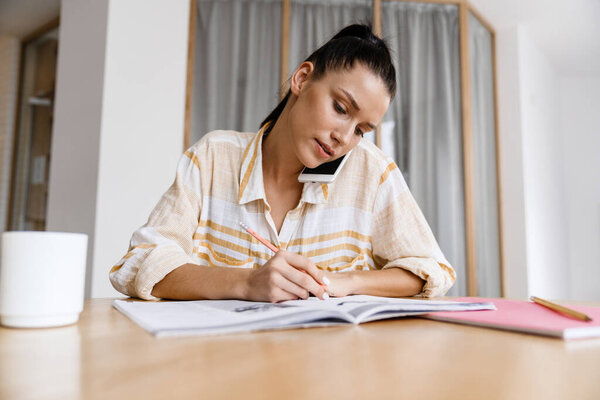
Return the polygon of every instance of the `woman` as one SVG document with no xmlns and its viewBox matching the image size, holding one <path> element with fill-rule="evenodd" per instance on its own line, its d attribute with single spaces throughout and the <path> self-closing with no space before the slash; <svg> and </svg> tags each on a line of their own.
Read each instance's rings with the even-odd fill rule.
<svg viewBox="0 0 600 400">
<path fill-rule="evenodd" d="M 144 299 L 220 299 L 231 298 L 276 302 L 307 297 L 312 294 L 320 298 L 358 294 L 429 297 L 443 295 L 455 281 L 454 271 L 440 250 L 433 235 L 394 162 L 373 144 L 360 138 L 381 121 L 395 94 L 395 72 L 387 46 L 366 25 L 352 25 L 345 28 L 300 64 L 291 77 L 288 94 L 262 123 L 259 133 L 216 131 L 207 134 L 184 154 L 179 163 L 175 181 L 152 212 L 147 223 L 133 233 L 128 252 L 109 274 L 113 286 L 122 293 Z M 303 167 L 314 167 L 347 154 L 353 150 L 334 182 L 327 184 L 297 182 Z M 243 222 L 281 249 L 274 254 L 240 227 L 239 222 Z"/>
</svg>

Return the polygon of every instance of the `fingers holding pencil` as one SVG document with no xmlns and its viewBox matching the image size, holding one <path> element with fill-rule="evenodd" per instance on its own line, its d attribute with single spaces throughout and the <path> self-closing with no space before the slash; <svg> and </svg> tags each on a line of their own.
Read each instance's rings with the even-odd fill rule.
<svg viewBox="0 0 600 400">
<path fill-rule="evenodd" d="M 312 293 L 320 299 L 328 299 L 329 295 L 327 291 L 327 287 L 330 282 L 318 268 L 314 262 L 308 258 L 301 255 L 289 252 L 279 249 L 244 223 L 240 221 L 240 225 L 250 234 L 263 244 L 274 252 L 275 256 L 259 269 L 259 272 L 251 274 L 255 277 L 260 277 L 266 274 L 268 278 L 268 282 L 271 286 L 277 286 L 278 290 L 272 291 L 273 287 L 269 289 L 267 294 L 269 298 L 280 298 L 283 296 L 282 300 L 288 300 L 287 295 L 292 294 L 305 299 L 308 297 L 308 293 Z"/>
<path fill-rule="evenodd" d="M 323 287 L 309 274 L 304 272 L 298 265 L 290 264 L 288 261 L 290 253 L 280 250 L 268 261 L 262 266 L 249 272 L 247 292 L 247 297 L 251 300 L 276 302 L 299 299 L 307 299 L 310 292 L 321 299 L 327 299 L 328 295 Z"/>
<path fill-rule="evenodd" d="M 321 272 L 311 260 L 303 256 L 283 250 L 280 250 L 276 255 L 280 260 L 276 265 L 280 273 L 284 277 L 290 282 L 308 292 L 313 294 L 321 299 L 325 299 L 329 298 L 324 282 L 326 280 Z M 306 299 L 307 297 L 299 296 Z"/>
<path fill-rule="evenodd" d="M 288 263 L 297 269 L 305 272 L 309 275 L 325 290 L 329 283 L 328 279 L 320 269 L 316 265 L 313 261 L 308 258 L 301 255 L 281 250 L 278 252 L 280 252 Z"/>
</svg>

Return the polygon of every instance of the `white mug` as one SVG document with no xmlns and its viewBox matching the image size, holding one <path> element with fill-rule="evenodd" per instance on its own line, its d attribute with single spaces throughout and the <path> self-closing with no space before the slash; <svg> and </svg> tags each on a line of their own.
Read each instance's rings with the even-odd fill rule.
<svg viewBox="0 0 600 400">
<path fill-rule="evenodd" d="M 83 308 L 87 246 L 87 235 L 76 233 L 42 232 L 3 232 L 2 237 L 0 272 L 0 323 L 5 326 L 27 328 L 62 326 L 76 323 Z"/>
</svg>

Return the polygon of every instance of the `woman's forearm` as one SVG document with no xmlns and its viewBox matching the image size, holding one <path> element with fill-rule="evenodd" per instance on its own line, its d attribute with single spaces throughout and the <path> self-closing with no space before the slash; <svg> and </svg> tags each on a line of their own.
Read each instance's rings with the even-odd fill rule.
<svg viewBox="0 0 600 400">
<path fill-rule="evenodd" d="M 184 264 L 168 274 L 159 282 L 154 287 L 151 293 L 155 297 L 167 299 L 180 300 L 223 299 L 241 299 L 246 297 L 246 288 L 247 276 L 251 270 L 238 268 L 225 268 L 201 266 L 193 264 Z"/>
<path fill-rule="evenodd" d="M 422 279 L 410 272 L 401 268 L 390 268 L 385 270 L 365 271 L 351 271 L 332 275 L 336 278 L 331 278 L 339 289 L 340 293 L 335 293 L 335 286 L 330 289 L 334 291 L 333 296 L 341 296 L 353 294 L 359 294 L 390 297 L 407 297 L 416 295 L 420 293 L 425 283 Z"/>
<path fill-rule="evenodd" d="M 248 298 L 248 279 L 251 269 L 210 267 L 191 264 L 185 264 L 175 269 L 154 286 L 151 294 L 156 297 L 165 299 L 182 300 L 221 299 L 243 299 Z M 343 296 L 353 294 L 363 294 L 376 296 L 397 297 L 406 297 L 413 296 L 421 292 L 425 281 L 408 271 L 401 268 L 390 268 L 385 270 L 367 271 L 353 271 L 335 274 L 328 274 L 332 281 L 331 289 L 333 296 Z"/>
</svg>

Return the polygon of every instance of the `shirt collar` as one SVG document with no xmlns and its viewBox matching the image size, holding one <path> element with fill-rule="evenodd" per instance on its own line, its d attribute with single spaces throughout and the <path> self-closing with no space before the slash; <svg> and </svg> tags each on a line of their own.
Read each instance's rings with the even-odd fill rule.
<svg viewBox="0 0 600 400">
<path fill-rule="evenodd" d="M 268 205 L 264 190 L 264 186 L 262 166 L 262 144 L 264 133 L 269 124 L 265 124 L 256 134 L 245 149 L 242 159 L 240 172 L 238 204 L 242 205 L 261 198 Z M 313 204 L 320 204 L 327 203 L 328 197 L 329 185 L 314 182 L 304 183 L 304 185 L 300 201 Z"/>
</svg>

